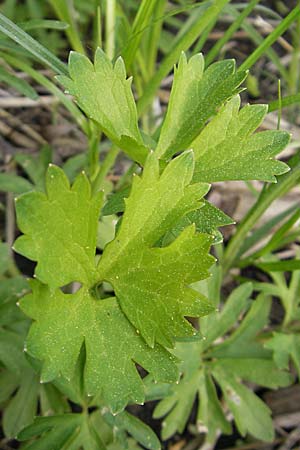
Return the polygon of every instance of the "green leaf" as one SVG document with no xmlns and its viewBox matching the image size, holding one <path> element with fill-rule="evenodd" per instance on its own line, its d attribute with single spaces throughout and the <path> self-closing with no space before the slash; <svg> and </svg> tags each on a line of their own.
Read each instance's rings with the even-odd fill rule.
<svg viewBox="0 0 300 450">
<path fill-rule="evenodd" d="M 67 178 L 61 169 L 51 164 L 47 172 L 46 189 L 47 193 L 37 192 L 28 193 L 16 199 L 16 209 L 19 228 L 26 234 L 17 239 L 14 244 L 14 249 L 28 258 L 38 262 L 35 272 L 36 276 L 43 282 L 48 284 L 52 287 L 59 287 L 75 281 L 92 285 L 95 280 L 95 264 L 94 260 L 97 229 L 97 222 L 102 200 L 101 192 L 92 198 L 90 185 L 84 173 L 80 174 L 71 188 Z"/>
<path fill-rule="evenodd" d="M 226 301 L 221 313 L 214 313 L 214 319 L 213 326 L 209 327 L 209 324 L 206 325 L 207 328 L 205 336 L 206 340 L 203 343 L 204 348 L 206 348 L 211 344 L 219 337 L 223 336 L 234 326 L 237 321 L 239 317 L 245 310 L 249 301 L 249 299 L 252 293 L 252 287 L 251 283 L 245 283 L 235 289 L 230 295 Z M 201 324 L 200 320 L 200 329 L 202 332 Z M 207 319 L 209 322 L 209 317 Z"/>
<path fill-rule="evenodd" d="M 216 388 L 210 375 L 202 371 L 201 378 L 199 381 L 199 404 L 197 416 L 197 426 L 199 430 L 206 431 L 207 434 L 206 441 L 213 443 L 220 429 L 223 434 L 231 434 L 231 424 L 227 421 L 220 402 L 217 395 Z"/>
<path fill-rule="evenodd" d="M 37 409 L 38 391 L 39 385 L 37 377 L 30 368 L 29 370 L 23 370 L 20 387 L 14 397 L 10 401 L 3 414 L 3 429 L 6 436 L 14 439 L 20 430 L 32 422 L 36 413 Z"/>
<path fill-rule="evenodd" d="M 279 368 L 285 369 L 289 369 L 289 359 L 292 360 L 296 368 L 298 375 L 299 380 L 300 378 L 300 335 L 296 334 L 289 334 L 279 333 L 275 332 L 272 338 L 265 345 L 265 347 L 273 351 L 273 357 L 276 364 Z"/>
<path fill-rule="evenodd" d="M 19 23 L 17 25 L 25 31 L 26 31 L 34 29 L 47 29 L 62 30 L 67 29 L 69 25 L 65 22 L 60 21 L 56 20 L 46 19 L 32 19 L 25 22 Z"/>
<path fill-rule="evenodd" d="M 45 177 L 48 166 L 52 160 L 52 149 L 48 145 L 44 145 L 40 151 L 38 157 L 34 157 L 30 155 L 22 153 L 17 153 L 14 157 L 15 161 L 19 164 L 26 173 L 37 189 L 43 191 L 45 190 Z"/>
<path fill-rule="evenodd" d="M 16 390 L 18 387 L 19 383 L 19 379 L 18 375 L 14 374 L 14 373 L 7 370 L 2 370 L 0 373 L 0 403 L 6 402 Z"/>
<path fill-rule="evenodd" d="M 295 259 L 278 261 L 272 262 L 259 262 L 254 264 L 260 269 L 267 272 L 277 272 L 292 271 L 296 271 L 300 270 L 300 259 L 296 258 Z"/>
<path fill-rule="evenodd" d="M 212 374 L 220 386 L 227 404 L 234 417 L 238 429 L 242 436 L 245 436 L 247 432 L 259 439 L 270 442 L 274 440 L 274 433 L 270 410 L 259 397 L 256 396 L 250 389 L 238 382 L 234 376 L 230 372 L 218 367 L 214 367 Z"/>
<path fill-rule="evenodd" d="M 0 275 L 1 275 L 6 272 L 9 267 L 10 263 L 9 256 L 9 248 L 8 244 L 1 242 L 0 243 Z M 0 293 L 0 301 L 1 299 L 1 291 Z"/>
<path fill-rule="evenodd" d="M 203 200 L 203 206 L 199 210 L 193 211 L 189 213 L 169 232 L 165 235 L 162 242 L 164 246 L 172 242 L 180 233 L 185 228 L 189 225 L 194 223 L 197 231 L 209 234 L 213 236 L 213 244 L 219 243 L 223 241 L 223 237 L 218 228 L 224 226 L 234 223 L 232 219 L 220 210 L 207 201 Z"/>
<path fill-rule="evenodd" d="M 158 156 L 164 159 L 168 159 L 177 152 L 188 149 L 193 141 L 204 127 L 208 119 L 215 115 L 219 107 L 239 91 L 239 86 L 245 78 L 245 72 L 236 73 L 234 60 L 225 60 L 212 64 L 208 69 L 204 71 L 204 60 L 202 54 L 195 54 L 188 62 L 184 53 L 182 53 L 177 68 L 175 67 L 174 79 L 166 117 L 164 121 L 156 150 Z"/>
<path fill-rule="evenodd" d="M 169 439 L 177 431 L 182 434 L 187 422 L 197 395 L 198 387 L 200 380 L 200 375 L 199 371 L 196 371 L 189 375 L 184 375 L 179 384 L 173 388 L 173 395 L 171 395 L 162 400 L 157 406 L 154 411 L 154 418 L 158 418 L 163 416 L 168 413 L 169 413 L 162 423 L 162 439 L 165 440 Z"/>
<path fill-rule="evenodd" d="M 11 192 L 17 194 L 21 194 L 28 191 L 33 190 L 33 185 L 27 180 L 19 176 L 9 173 L 0 173 L 0 191 L 9 192 Z"/>
<path fill-rule="evenodd" d="M 213 347 L 210 352 L 210 356 L 220 358 L 264 358 L 269 357 L 269 353 L 266 348 L 265 350 L 260 343 L 256 341 L 256 336 L 266 324 L 268 320 L 271 304 L 270 298 L 260 294 L 252 304 L 250 309 L 238 328 L 222 343 Z"/>
<path fill-rule="evenodd" d="M 159 441 L 156 435 L 149 426 L 144 423 L 139 419 L 126 411 L 125 411 L 116 417 L 116 425 L 124 429 L 139 443 L 144 447 L 150 450 L 160 450 L 161 446 Z"/>
<path fill-rule="evenodd" d="M 119 213 L 124 211 L 125 209 L 125 198 L 127 198 L 130 194 L 130 187 L 127 187 L 113 194 L 109 195 L 107 201 L 104 206 L 102 210 L 103 217 L 104 216 L 105 216 Z"/>
<path fill-rule="evenodd" d="M 28 82 L 16 76 L 10 72 L 1 67 L 0 68 L 0 81 L 2 81 L 6 83 L 14 88 L 23 95 L 33 100 L 37 100 L 38 99 L 38 95 Z"/>
<path fill-rule="evenodd" d="M 240 97 L 236 96 L 226 103 L 191 145 L 195 153 L 195 166 L 194 181 L 212 182 L 230 180 L 261 180 L 271 182 L 276 182 L 276 175 L 281 175 L 289 170 L 288 166 L 282 162 L 271 159 L 286 147 L 290 138 L 287 132 L 270 130 L 254 134 L 253 133 L 260 125 L 267 112 L 267 105 L 247 105 L 240 110 Z"/>
<path fill-rule="evenodd" d="M 42 416 L 47 416 L 57 414 L 62 414 L 70 411 L 70 407 L 67 401 L 53 384 L 48 383 L 48 384 L 41 385 L 40 394 L 40 408 Z"/>
<path fill-rule="evenodd" d="M 25 194 L 17 200 L 17 217 L 20 228 L 25 234 L 14 243 L 17 251 L 38 262 L 35 272 L 38 281 L 32 284 L 33 293 L 21 299 L 22 310 L 35 321 L 30 330 L 27 342 L 28 353 L 43 362 L 42 379 L 47 382 L 60 376 L 71 379 L 83 344 L 86 352 L 86 363 L 84 375 L 86 391 L 91 395 L 100 392 L 113 411 L 120 411 L 129 401 L 144 402 L 144 387 L 136 371 L 133 361 L 141 365 L 159 381 L 176 381 L 177 373 L 173 356 L 158 345 L 154 346 L 155 341 L 168 346 L 172 345 L 174 337 L 193 336 L 196 332 L 184 316 L 205 315 L 214 309 L 203 296 L 190 288 L 189 284 L 209 275 L 208 269 L 214 260 L 208 253 L 212 237 L 202 233 L 196 233 L 193 225 L 186 228 L 170 246 L 160 248 L 155 245 L 161 238 L 181 217 L 199 207 L 199 202 L 208 189 L 206 184 L 190 184 L 194 168 L 192 152 L 186 152 L 170 162 L 161 175 L 159 171 L 159 163 L 154 152 L 149 155 L 142 177 L 136 177 L 126 207 L 121 226 L 115 239 L 106 246 L 97 268 L 95 258 L 96 235 L 101 199 L 101 193 L 91 197 L 90 186 L 84 174 L 79 174 L 72 187 L 60 168 L 49 166 L 46 182 L 46 193 L 38 192 Z M 97 293 L 100 282 L 109 282 L 114 288 L 117 299 L 100 299 Z M 64 294 L 59 288 L 76 281 L 82 285 L 76 294 Z M 144 342 L 143 336 L 151 348 Z"/>
<path fill-rule="evenodd" d="M 144 390 L 142 382 L 135 367 L 134 361 L 141 365 L 159 381 L 175 381 L 177 377 L 177 371 L 174 363 L 175 359 L 159 346 L 152 349 L 148 347 L 127 320 L 120 310 L 116 300 L 112 298 L 98 300 L 92 296 L 88 289 L 83 287 L 75 294 L 63 294 L 59 289 L 51 290 L 37 281 L 32 280 L 31 284 L 33 292 L 22 299 L 20 305 L 23 311 L 35 320 L 27 338 L 26 343 L 28 353 L 34 357 L 43 361 L 41 379 L 45 382 L 53 380 L 61 374 L 68 379 L 72 377 L 81 348 L 84 341 L 86 350 L 86 360 L 84 377 L 86 391 L 90 396 L 101 392 L 104 400 L 111 408 L 113 412 L 121 411 L 129 401 L 144 403 Z"/>
<path fill-rule="evenodd" d="M 30 425 L 20 432 L 17 438 L 22 441 L 30 439 L 37 436 L 42 435 L 38 440 L 26 447 L 27 450 L 47 450 L 51 448 L 51 450 L 61 450 L 66 443 L 76 430 L 81 424 L 82 418 L 80 414 L 65 414 L 63 415 L 44 417 L 37 417 L 32 425 Z"/>
<path fill-rule="evenodd" d="M 0 31 L 27 50 L 33 55 L 40 61 L 47 66 L 54 70 L 55 73 L 63 74 L 65 75 L 68 73 L 67 68 L 57 57 L 43 46 L 37 41 L 6 17 L 0 13 Z"/>
<path fill-rule="evenodd" d="M 95 55 L 94 65 L 90 62 L 88 58 L 78 53 L 71 52 L 69 62 L 70 79 L 61 75 L 58 79 L 65 87 L 69 93 L 75 97 L 79 105 L 87 115 L 90 118 L 96 121 L 107 136 L 133 159 L 142 164 L 144 163 L 148 152 L 138 128 L 136 107 L 133 95 L 131 89 L 131 79 L 126 79 L 126 73 L 123 60 L 119 57 L 114 66 L 102 50 L 98 48 Z"/>
<path fill-rule="evenodd" d="M 223 359 L 219 359 L 213 366 L 217 366 L 220 370 L 229 371 L 236 375 L 237 377 L 255 384 L 273 389 L 277 389 L 279 387 L 287 387 L 293 380 L 290 374 L 284 371 L 278 369 L 272 360 L 251 358 L 235 359 L 225 358 Z"/>
<path fill-rule="evenodd" d="M 113 287 L 122 309 L 131 322 L 139 331 L 150 346 L 156 341 L 165 346 L 172 346 L 174 336 L 184 337 L 195 333 L 191 324 L 186 321 L 184 316 L 202 316 L 214 310 L 202 295 L 188 287 L 189 284 L 209 276 L 208 269 L 214 260 L 208 253 L 212 239 L 209 235 L 195 232 L 195 225 L 188 226 L 171 245 L 161 248 L 153 247 L 175 222 L 187 213 L 198 208 L 200 199 L 207 191 L 207 184 L 190 184 L 193 172 L 193 154 L 189 151 L 172 160 L 160 176 L 159 171 L 159 164 L 154 152 L 148 157 L 142 178 L 135 177 L 120 228 L 115 239 L 107 245 L 99 262 L 98 270 L 101 280 L 109 282 Z"/>
</svg>

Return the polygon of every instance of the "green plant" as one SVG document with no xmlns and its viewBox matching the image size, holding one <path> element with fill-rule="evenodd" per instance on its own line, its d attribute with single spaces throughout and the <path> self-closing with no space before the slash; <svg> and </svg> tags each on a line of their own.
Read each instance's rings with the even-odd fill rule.
<svg viewBox="0 0 300 450">
<path fill-rule="evenodd" d="M 14 243 L 14 251 L 37 263 L 33 280 L 26 281 L 21 277 L 6 244 L 0 246 L 2 268 L 0 288 L 1 311 L 0 358 L 4 433 L 9 438 L 17 436 L 31 450 L 94 449 L 134 447 L 159 448 L 161 443 L 151 429 L 125 409 L 128 405 L 141 404 L 149 400 L 159 400 L 154 412 L 155 417 L 164 417 L 162 439 L 184 430 L 196 399 L 198 404 L 195 432 L 203 432 L 207 443 L 213 444 L 221 433 L 230 434 L 232 419 L 242 437 L 249 433 L 257 439 L 272 441 L 274 434 L 270 410 L 245 382 L 272 389 L 289 385 L 294 379 L 288 372 L 290 356 L 299 374 L 299 331 L 297 327 L 299 312 L 299 259 L 281 261 L 273 253 L 299 236 L 299 208 L 297 204 L 253 232 L 253 226 L 272 202 L 290 190 L 300 179 L 299 156 L 294 157 L 286 164 L 273 158 L 289 143 L 289 133 L 279 130 L 257 131 L 268 111 L 268 106 L 259 104 L 240 107 L 240 93 L 249 68 L 299 15 L 299 7 L 295 8 L 237 71 L 234 59 L 224 59 L 209 65 L 199 52 L 188 58 L 181 50 L 187 50 L 202 32 L 210 29 L 228 1 L 194 5 L 186 33 L 179 32 L 156 73 L 155 62 L 158 49 L 151 40 L 160 30 L 165 1 L 142 2 L 131 27 L 127 24 L 122 3 L 106 12 L 106 24 L 117 24 L 116 13 L 120 14 L 124 35 L 106 28 L 105 52 L 98 47 L 92 63 L 84 53 L 78 26 L 65 1 L 50 1 L 59 18 L 69 24 L 67 36 L 76 52 L 71 52 L 68 66 L 5 18 L 0 18 L 0 29 L 29 52 L 24 60 L 2 53 L 6 63 L 25 71 L 61 100 L 88 138 L 87 156 L 79 155 L 67 161 L 61 169 L 52 163 L 52 151 L 45 145 L 37 159 L 20 153 L 14 157 L 14 164 L 25 172 L 26 178 L 13 174 L 0 174 L 0 185 L 3 191 L 21 194 L 16 200 L 17 223 L 22 234 Z M 224 249 L 219 228 L 234 221 L 205 198 L 212 183 L 231 180 L 262 180 L 265 184 L 256 201 Z M 272 275 L 273 283 L 248 282 L 244 277 L 228 297 L 220 291 L 231 269 L 253 265 Z M 169 102 L 162 124 L 157 126 L 149 108 L 159 84 L 177 59 Z M 105 178 L 121 149 L 133 164 L 114 187 Z M 30 66 L 26 58 L 33 57 L 58 72 L 57 80 L 76 101 L 77 106 L 49 79 Z M 281 299 L 286 316 L 273 335 L 267 329 L 272 295 Z M 100 139 L 104 135 L 110 144 L 105 158 L 99 165 Z M 135 100 L 127 73 L 133 73 L 139 100 Z M 256 246 L 275 226 L 279 226 L 270 239 L 257 250 Z M 35 95 L 29 84 L 15 86 L 26 95 Z M 147 74 L 142 48 L 150 57 L 150 70 Z M 283 269 L 293 272 L 289 284 L 284 277 Z M 15 76 L 4 73 L 4 79 L 13 85 Z M 250 13 L 258 2 L 251 2 L 243 17 Z M 27 409 L 23 409 L 24 398 L 29 398 Z M 235 29 L 235 24 L 226 35 L 228 39 Z M 99 23 L 95 27 L 99 41 Z M 190 8 L 177 9 L 186 13 Z M 40 417 L 34 418 L 39 408 Z"/>
</svg>

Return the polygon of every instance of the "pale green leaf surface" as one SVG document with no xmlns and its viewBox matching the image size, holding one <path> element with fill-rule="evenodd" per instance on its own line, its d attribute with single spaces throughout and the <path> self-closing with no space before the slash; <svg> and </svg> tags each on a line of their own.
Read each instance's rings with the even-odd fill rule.
<svg viewBox="0 0 300 450">
<path fill-rule="evenodd" d="M 194 181 L 213 182 L 231 180 L 261 180 L 271 182 L 276 182 L 276 175 L 281 175 L 289 170 L 285 163 L 272 158 L 286 147 L 290 138 L 287 132 L 275 130 L 270 130 L 252 134 L 260 125 L 267 112 L 267 105 L 247 105 L 240 110 L 240 96 L 235 96 L 226 104 L 204 129 L 191 145 L 195 153 L 195 166 Z"/>
<path fill-rule="evenodd" d="M 139 163 L 144 163 L 148 152 L 138 128 L 136 107 L 133 95 L 131 89 L 131 79 L 126 79 L 126 73 L 123 60 L 119 57 L 114 66 L 102 50 L 98 48 L 95 55 L 94 65 L 90 62 L 88 58 L 78 53 L 70 52 L 69 67 L 70 78 L 63 76 L 56 77 L 64 85 L 68 93 L 74 96 L 80 106 L 88 117 L 96 121 L 107 136 L 118 146 L 126 152 Z"/>
<path fill-rule="evenodd" d="M 188 151 L 171 161 L 160 176 L 159 163 L 154 153 L 149 155 L 142 177 L 135 177 L 130 196 L 126 201 L 126 206 L 121 226 L 114 240 L 107 245 L 99 262 L 98 271 L 101 280 L 111 283 L 123 311 L 151 347 L 156 341 L 165 346 L 172 346 L 174 336 L 188 336 L 195 333 L 192 326 L 185 320 L 184 316 L 197 316 L 204 315 L 212 311 L 212 307 L 202 295 L 188 287 L 189 284 L 209 276 L 208 269 L 215 259 L 207 253 L 213 238 L 203 233 L 196 233 L 194 225 L 187 227 L 171 245 L 161 248 L 154 246 L 167 231 L 185 214 L 198 208 L 200 200 L 207 191 L 208 186 L 204 184 L 190 184 L 193 172 L 193 153 Z"/>
<path fill-rule="evenodd" d="M 204 71 L 204 60 L 202 54 L 195 54 L 188 62 L 184 53 L 182 53 L 177 68 L 175 67 L 174 79 L 167 112 L 162 128 L 156 151 L 160 158 L 167 159 L 176 153 L 189 148 L 194 140 L 206 124 L 207 120 L 216 114 L 218 108 L 227 100 L 237 93 L 240 85 L 245 78 L 245 72 L 235 72 L 235 60 L 228 60 L 220 61 L 211 65 L 208 69 Z"/>
<path fill-rule="evenodd" d="M 265 403 L 249 389 L 238 381 L 229 371 L 225 371 L 224 368 L 215 367 L 213 370 L 213 375 L 220 386 L 224 395 L 226 402 L 234 417 L 238 429 L 243 437 L 248 432 L 260 440 L 271 442 L 274 438 L 274 431 L 271 416 L 271 412 Z"/>
<path fill-rule="evenodd" d="M 91 198 L 91 191 L 89 182 L 83 173 L 78 176 L 72 187 L 61 169 L 51 164 L 47 172 L 46 185 L 46 193 L 36 192 L 25 194 L 16 200 L 16 208 L 19 227 L 24 234 L 15 241 L 14 249 L 28 258 L 38 262 L 35 272 L 36 276 L 43 282 L 48 284 L 52 287 L 59 287 L 74 281 L 91 284 L 95 281 L 95 264 L 94 260 L 98 218 L 102 200 L 102 193 Z"/>
<path fill-rule="evenodd" d="M 300 335 L 296 334 L 291 334 L 277 333 L 276 331 L 271 339 L 267 342 L 265 346 L 273 351 L 273 357 L 275 362 L 279 368 L 288 369 L 289 365 L 289 359 L 291 359 L 296 367 L 299 379 L 300 379 Z"/>
<path fill-rule="evenodd" d="M 157 381 L 175 381 L 177 377 L 177 370 L 174 363 L 175 359 L 158 345 L 153 350 L 147 346 L 122 313 L 115 299 L 111 298 L 100 300 L 94 298 L 84 286 L 75 294 L 63 294 L 59 289 L 51 290 L 37 281 L 32 281 L 32 288 L 33 292 L 24 297 L 20 302 L 22 310 L 35 320 L 30 330 L 26 343 L 28 353 L 33 356 L 43 361 L 42 380 L 49 381 L 60 375 L 71 378 L 74 372 L 81 347 L 84 341 L 86 350 L 85 379 L 85 387 L 88 394 L 93 395 L 102 392 L 104 401 L 116 412 L 122 410 L 129 401 L 144 403 L 144 390 L 142 382 L 135 367 L 134 362 L 138 363 L 154 376 Z"/>
</svg>

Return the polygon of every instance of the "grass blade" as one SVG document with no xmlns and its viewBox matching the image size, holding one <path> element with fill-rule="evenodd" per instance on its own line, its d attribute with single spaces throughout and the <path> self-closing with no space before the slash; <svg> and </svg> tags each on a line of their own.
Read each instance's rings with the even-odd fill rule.
<svg viewBox="0 0 300 450">
<path fill-rule="evenodd" d="M 259 46 L 242 64 L 239 68 L 240 71 L 244 71 L 251 68 L 256 62 L 277 39 L 284 33 L 300 14 L 300 7 L 299 5 L 294 8 L 270 34 L 263 41 Z"/>
<path fill-rule="evenodd" d="M 0 13 L 0 31 L 7 36 L 20 45 L 28 51 L 37 58 L 40 62 L 54 70 L 55 73 L 59 74 L 68 75 L 68 70 L 66 65 L 61 61 L 53 54 L 19 27 L 7 18 Z"/>
</svg>

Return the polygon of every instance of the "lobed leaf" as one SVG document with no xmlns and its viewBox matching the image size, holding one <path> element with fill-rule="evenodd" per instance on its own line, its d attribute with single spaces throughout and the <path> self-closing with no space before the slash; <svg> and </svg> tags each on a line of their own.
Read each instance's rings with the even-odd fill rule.
<svg viewBox="0 0 300 450">
<path fill-rule="evenodd" d="M 142 382 L 135 367 L 134 361 L 141 365 L 159 381 L 175 381 L 177 377 L 177 370 L 174 363 L 175 359 L 159 346 L 152 349 L 147 346 L 122 313 L 115 299 L 109 298 L 100 300 L 95 298 L 84 286 L 76 294 L 64 294 L 59 289 L 52 290 L 34 279 L 31 283 L 32 292 L 21 300 L 20 305 L 23 311 L 35 320 L 30 330 L 26 343 L 28 353 L 34 357 L 43 361 L 43 366 L 41 378 L 44 383 L 57 378 L 60 374 L 69 379 L 73 376 L 81 348 L 84 342 L 86 351 L 85 377 L 85 387 L 88 395 L 94 395 L 101 392 L 104 400 L 111 408 L 115 412 L 122 410 L 129 401 L 144 403 L 144 390 Z"/>
<path fill-rule="evenodd" d="M 288 369 L 289 365 L 289 360 L 290 358 L 293 362 L 297 371 L 298 376 L 300 379 L 300 336 L 297 334 L 287 334 L 275 332 L 273 336 L 265 345 L 265 347 L 273 351 L 273 357 L 276 364 L 279 368 L 284 369 Z"/>
<path fill-rule="evenodd" d="M 79 53 L 71 52 L 69 60 L 69 68 L 70 78 L 63 76 L 56 77 L 63 84 L 69 93 L 74 96 L 78 104 L 89 117 L 98 123 L 106 135 L 118 146 L 126 152 L 135 160 L 142 164 L 144 163 L 148 152 L 138 128 L 136 107 L 133 95 L 131 89 L 131 79 L 126 79 L 126 72 L 123 60 L 120 57 L 113 66 L 110 60 L 100 48 L 97 48 L 93 65 L 88 58 Z"/>
<path fill-rule="evenodd" d="M 234 417 L 235 422 L 240 433 L 243 437 L 248 432 L 259 439 L 265 441 L 272 442 L 274 438 L 274 431 L 271 416 L 271 411 L 264 402 L 249 389 L 238 381 L 229 371 L 224 370 L 224 368 L 214 367 L 212 372 L 214 377 L 220 386 L 227 404 Z"/>
<path fill-rule="evenodd" d="M 178 65 L 174 71 L 174 79 L 166 116 L 161 131 L 156 150 L 158 157 L 164 159 L 168 159 L 177 152 L 185 150 L 191 147 L 191 144 L 203 128 L 208 120 L 215 115 L 219 107 L 239 91 L 239 87 L 247 75 L 245 72 L 235 72 L 235 60 L 227 60 L 216 62 L 204 71 L 204 60 L 202 54 L 196 54 L 187 61 L 186 55 L 182 52 Z"/>
<path fill-rule="evenodd" d="M 78 176 L 72 187 L 61 169 L 50 164 L 46 177 L 46 194 L 39 192 L 31 192 L 16 199 L 16 209 L 19 227 L 25 234 L 17 239 L 14 244 L 14 250 L 32 260 L 38 262 L 35 273 L 40 280 L 52 287 L 59 287 L 75 281 L 90 284 L 94 282 L 95 274 L 95 252 L 98 217 L 102 201 L 102 192 L 92 198 L 90 185 L 86 176 L 83 172 Z"/>
<path fill-rule="evenodd" d="M 188 287 L 189 284 L 209 276 L 208 269 L 215 259 L 207 253 L 212 241 L 212 236 L 202 233 L 196 233 L 194 225 L 188 226 L 170 246 L 159 248 L 154 246 L 175 222 L 187 213 L 198 208 L 200 199 L 207 191 L 208 186 L 204 184 L 190 184 L 193 172 L 193 156 L 191 152 L 186 152 L 170 162 L 162 174 L 159 173 L 159 163 L 154 153 L 148 157 L 142 178 L 134 178 L 130 196 L 126 201 L 126 207 L 120 228 L 115 239 L 105 248 L 98 266 L 98 272 L 101 279 L 112 284 L 121 307 L 131 322 L 139 331 L 150 346 L 156 341 L 165 346 L 172 346 L 174 336 L 188 336 L 194 333 L 192 325 L 185 320 L 184 316 L 195 316 L 204 315 L 214 310 L 204 297 Z"/>
<path fill-rule="evenodd" d="M 275 176 L 283 174 L 289 170 L 288 166 L 284 163 L 273 159 L 273 157 L 285 148 L 291 138 L 287 132 L 271 130 L 253 134 L 262 122 L 267 112 L 267 105 L 247 105 L 240 110 L 240 97 L 236 96 L 226 103 L 191 145 L 195 153 L 195 166 L 194 181 L 213 182 L 231 180 L 261 180 L 271 182 L 276 182 Z"/>
</svg>

